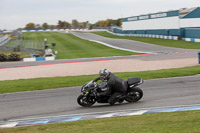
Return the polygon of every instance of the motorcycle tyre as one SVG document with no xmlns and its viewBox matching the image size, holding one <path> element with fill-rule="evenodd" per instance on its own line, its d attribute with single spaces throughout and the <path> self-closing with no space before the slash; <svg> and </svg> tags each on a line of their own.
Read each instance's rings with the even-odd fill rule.
<svg viewBox="0 0 200 133">
<path fill-rule="evenodd" d="M 89 107 L 93 105 L 96 101 L 93 97 L 91 100 L 93 101 L 89 102 L 88 103 L 88 104 L 83 103 L 82 100 L 84 98 L 86 98 L 86 96 L 82 94 L 78 96 L 77 101 L 78 104 L 84 107 Z M 89 98 L 91 98 L 90 96 Z"/>
<path fill-rule="evenodd" d="M 139 94 L 139 96 L 133 99 L 128 97 L 128 94 L 125 99 L 127 102 L 136 102 L 140 100 L 143 96 L 143 91 L 138 87 L 133 87 L 135 88 L 130 88 L 129 92 L 127 93 L 132 93 L 130 92 L 134 93 L 135 96 L 135 93 Z"/>
</svg>

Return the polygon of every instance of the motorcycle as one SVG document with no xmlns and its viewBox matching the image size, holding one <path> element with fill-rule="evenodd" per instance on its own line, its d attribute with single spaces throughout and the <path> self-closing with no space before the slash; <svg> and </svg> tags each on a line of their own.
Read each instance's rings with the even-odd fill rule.
<svg viewBox="0 0 200 133">
<path fill-rule="evenodd" d="M 97 102 L 98 103 L 108 103 L 108 100 L 110 96 L 97 96 L 97 93 L 100 92 L 106 91 L 108 88 L 107 83 L 106 81 L 102 81 L 99 83 L 97 83 L 92 80 L 82 86 L 81 90 L 82 94 L 79 95 L 77 99 L 77 101 L 80 106 L 87 107 L 91 106 Z M 132 102 L 136 102 L 140 100 L 143 96 L 143 91 L 138 87 L 137 86 L 143 83 L 143 79 L 141 78 L 129 78 L 128 80 L 124 81 L 127 88 L 127 91 L 125 95 L 117 97 L 116 101 L 120 103 L 122 103 L 124 100 L 131 103 Z"/>
</svg>

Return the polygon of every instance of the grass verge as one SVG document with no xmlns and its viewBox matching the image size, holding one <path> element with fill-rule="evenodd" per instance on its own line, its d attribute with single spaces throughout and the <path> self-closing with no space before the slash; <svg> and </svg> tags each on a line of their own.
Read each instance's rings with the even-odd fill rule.
<svg viewBox="0 0 200 133">
<path fill-rule="evenodd" d="M 66 34 L 55 32 L 27 32 L 22 35 L 24 36 L 26 40 L 33 40 L 44 41 L 44 38 L 48 39 L 47 40 L 47 44 L 56 43 L 56 46 L 54 50 L 53 48 L 54 52 L 56 49 L 58 52 L 56 59 L 63 59 L 82 58 L 96 57 L 115 56 L 121 56 L 137 54 L 137 53 L 130 52 L 121 50 L 114 49 L 103 45 L 98 43 L 93 42 L 86 40 L 81 39 L 71 34 Z"/>
<path fill-rule="evenodd" d="M 40 90 L 47 89 L 58 88 L 65 87 L 76 86 L 80 86 L 89 81 L 93 79 L 99 75 L 88 75 L 86 76 L 74 76 L 62 77 L 42 78 L 30 79 L 12 80 L 0 81 L 0 93 L 8 93 L 26 91 Z M 168 69 L 149 71 L 134 72 L 130 72 L 114 73 L 118 76 L 125 80 L 128 78 L 135 77 L 140 77 L 146 80 L 147 79 L 164 78 L 171 77 L 186 76 L 200 74 L 200 67 L 199 65 L 197 66 L 181 68 Z"/>
<path fill-rule="evenodd" d="M 181 111 L 183 112 L 162 113 L 150 114 L 135 116 L 118 117 L 103 119 L 86 120 L 82 121 L 70 122 L 54 124 L 41 125 L 25 127 L 12 128 L 8 129 L 0 129 L 0 133 L 196 133 L 200 132 L 200 128 L 199 127 L 200 123 L 199 118 L 200 120 L 200 111 Z"/>
<path fill-rule="evenodd" d="M 200 49 L 200 43 L 198 42 L 189 42 L 181 40 L 170 40 L 162 39 L 154 38 L 138 37 L 122 36 L 117 36 L 109 33 L 105 31 L 99 31 L 97 32 L 92 32 L 92 33 L 106 37 L 111 38 L 122 39 L 126 39 L 138 41 L 147 43 L 154 44 L 162 46 L 171 47 L 179 48 L 192 49 Z"/>
</svg>

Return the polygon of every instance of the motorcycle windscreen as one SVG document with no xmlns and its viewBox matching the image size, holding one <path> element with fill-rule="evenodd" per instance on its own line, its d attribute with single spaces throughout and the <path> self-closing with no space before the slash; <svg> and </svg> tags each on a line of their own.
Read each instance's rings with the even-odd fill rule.
<svg viewBox="0 0 200 133">
<path fill-rule="evenodd" d="M 94 87 L 94 84 L 92 79 L 91 81 L 86 84 L 85 87 L 90 88 L 90 87 Z"/>
</svg>

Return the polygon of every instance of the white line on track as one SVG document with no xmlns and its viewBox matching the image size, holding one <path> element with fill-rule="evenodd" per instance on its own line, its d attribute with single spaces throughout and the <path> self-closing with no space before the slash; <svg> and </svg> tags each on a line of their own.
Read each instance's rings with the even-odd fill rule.
<svg viewBox="0 0 200 133">
<path fill-rule="evenodd" d="M 114 46 L 107 43 L 101 42 L 102 41 L 92 40 L 88 40 L 94 42 L 99 43 L 112 48 L 121 50 L 126 51 L 139 53 L 143 53 L 154 54 L 152 52 L 138 51 L 127 49 Z"/>
</svg>

